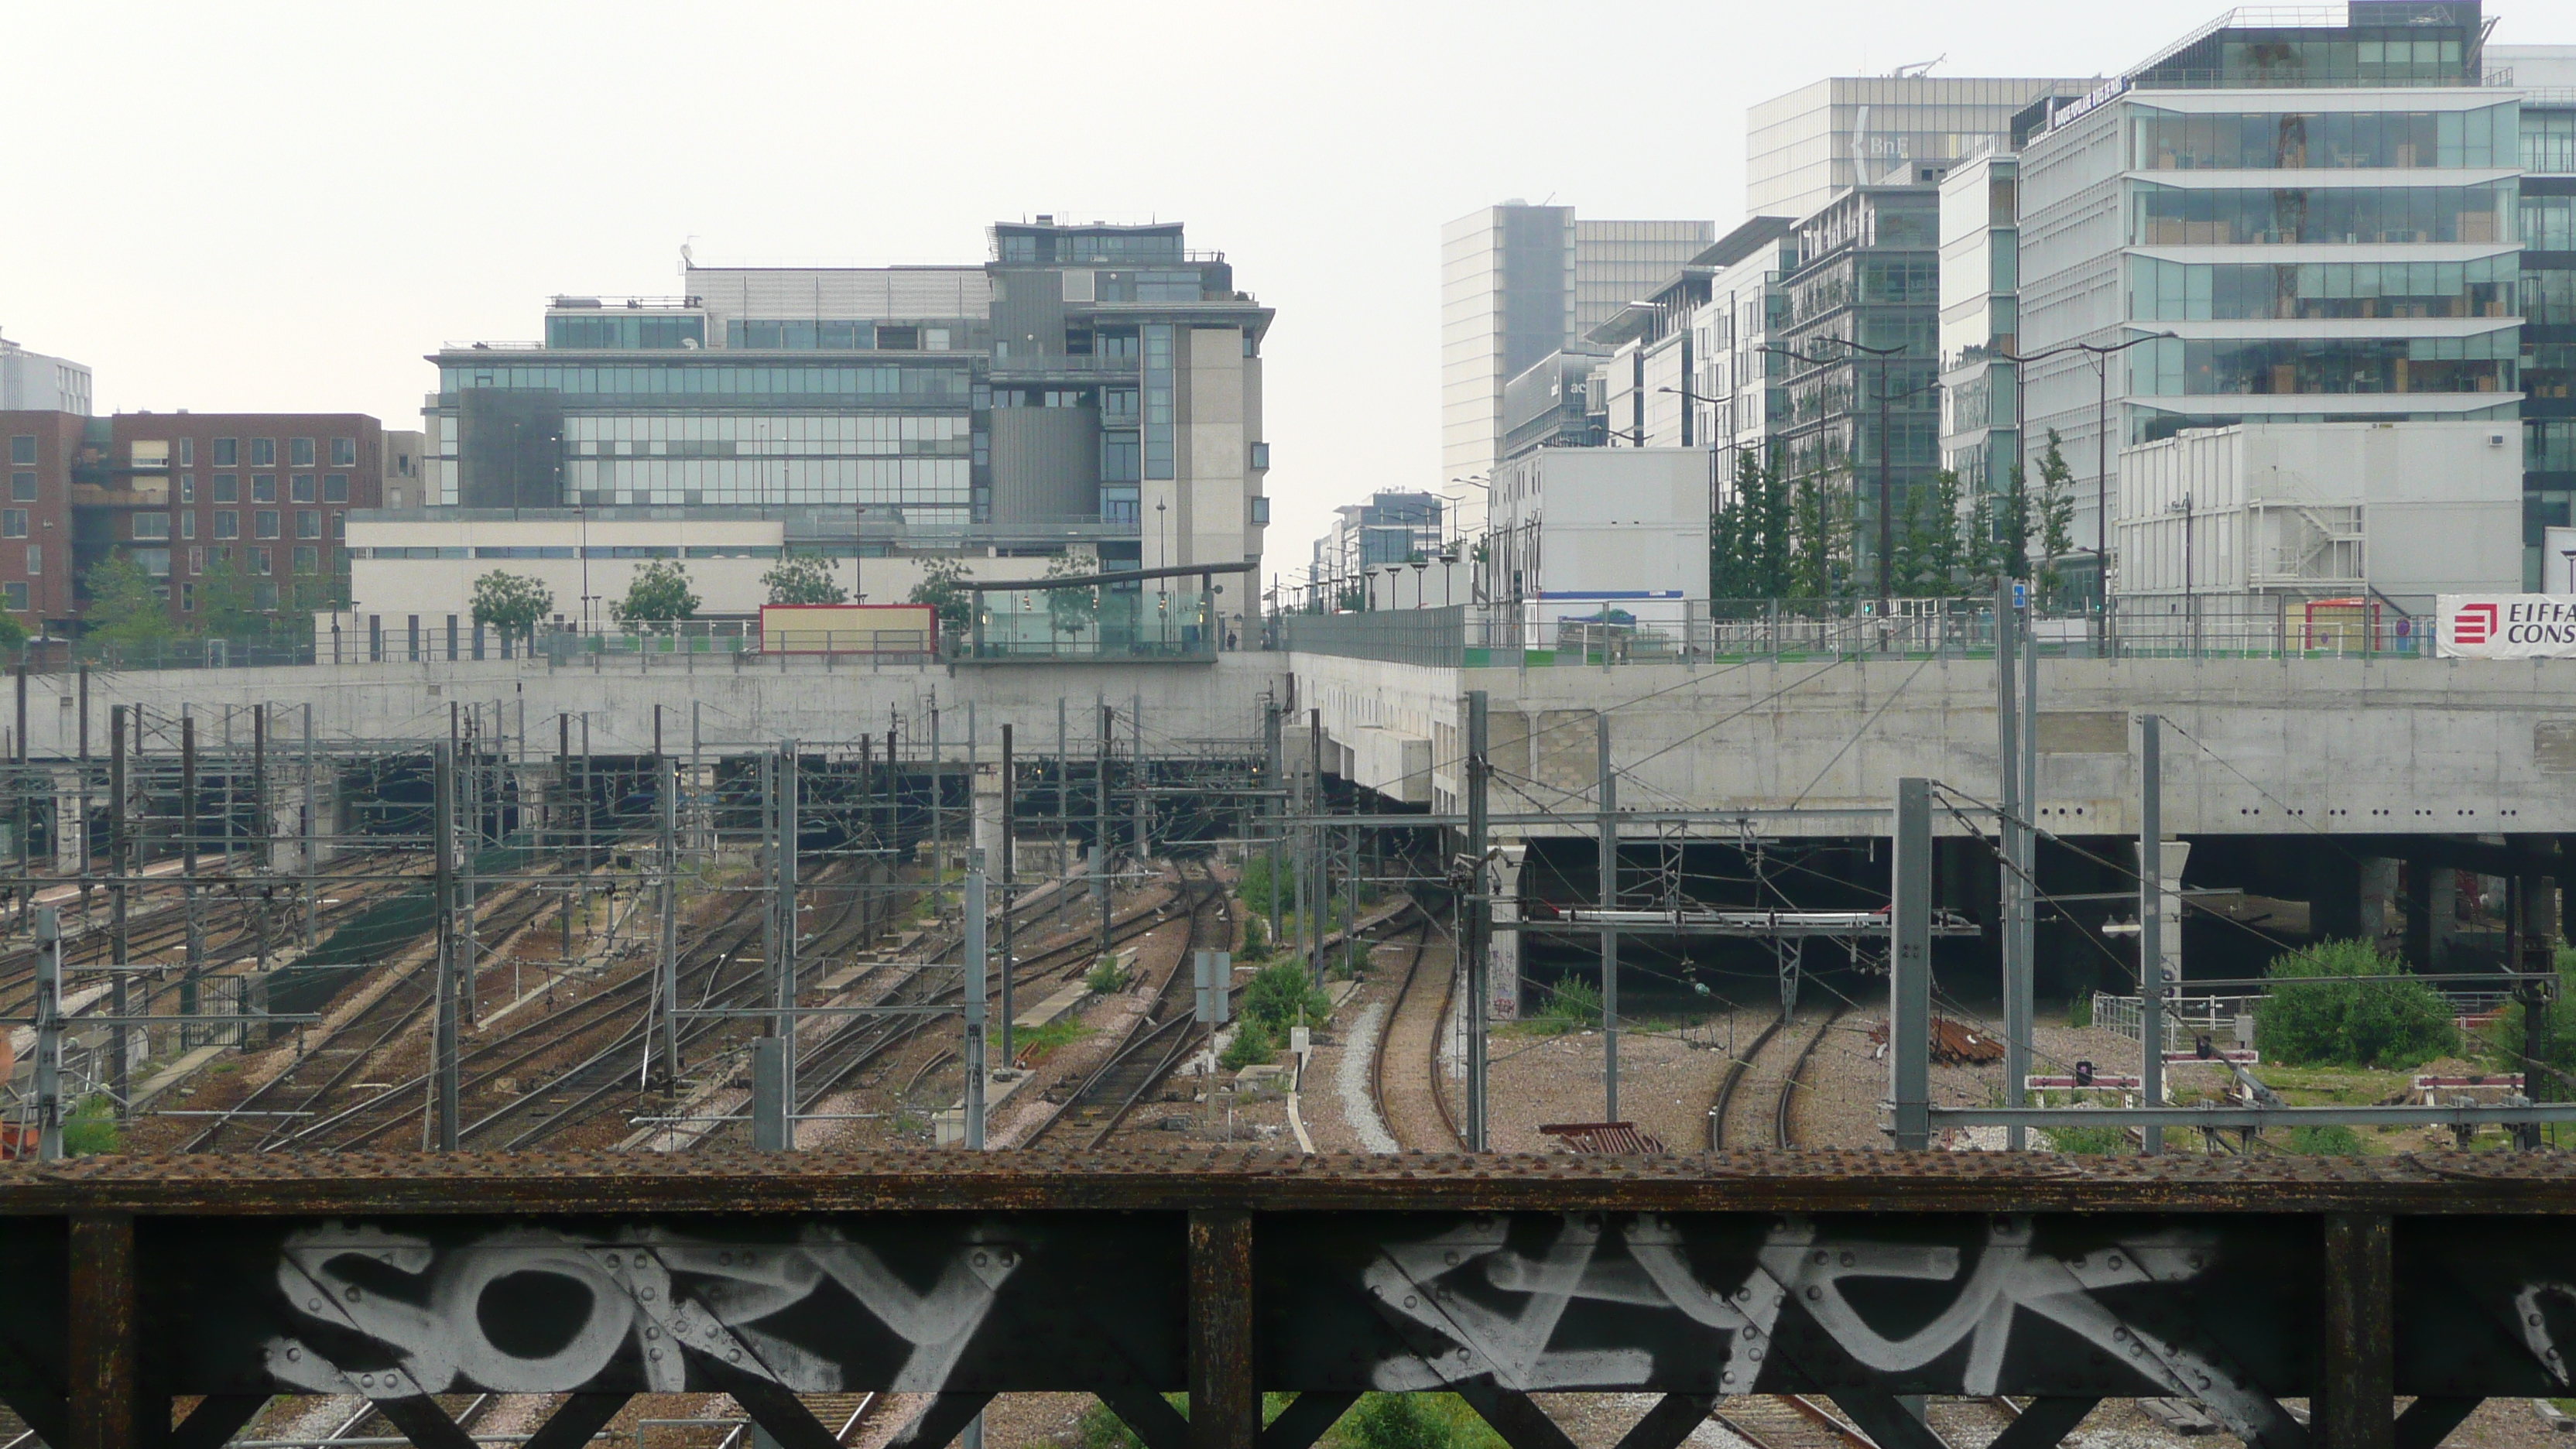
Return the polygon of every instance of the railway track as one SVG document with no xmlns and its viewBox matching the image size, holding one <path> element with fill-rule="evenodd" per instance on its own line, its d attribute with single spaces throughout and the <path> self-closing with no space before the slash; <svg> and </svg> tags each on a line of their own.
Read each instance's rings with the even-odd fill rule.
<svg viewBox="0 0 2576 1449">
<path fill-rule="evenodd" d="M 1753 1065 L 1786 1021 L 1786 1017 L 1775 1017 L 1763 1027 L 1744 1052 L 1731 1061 L 1721 1081 L 1708 1115 L 1708 1147 L 1712 1152 L 1727 1150 L 1730 1137 L 1727 1124 L 1736 1097 Z M 1740 1146 L 1743 1134 L 1739 1133 L 1735 1137 Z"/>
<path fill-rule="evenodd" d="M 831 1094 L 844 1089 L 856 1076 L 933 1028 L 953 1023 L 952 1013 L 916 1013 L 898 1017 L 848 1018 L 808 1051 L 798 1068 L 799 1113 L 815 1111 Z M 1022 987 L 1065 982 L 1091 967 L 1098 939 L 1087 934 L 1024 957 L 1017 964 L 1015 982 Z M 962 1001 L 962 983 L 947 983 L 943 977 L 924 978 L 922 967 L 911 967 L 888 986 L 871 1004 L 894 1006 L 936 1005 Z M 1167 908 L 1183 898 L 1173 895 L 1153 898 L 1112 919 L 1112 948 L 1144 936 L 1168 922 Z M 908 1099 L 941 1066 L 958 1064 L 954 1050 L 944 1050 L 918 1066 L 904 1090 Z M 943 962 L 954 949 L 939 953 Z"/>
<path fill-rule="evenodd" d="M 1157 992 L 1153 1006 L 1131 1026 L 1124 1040 L 1029 1134 L 1022 1146 L 1034 1146 L 1051 1137 L 1092 1150 L 1099 1148 L 1135 1108 L 1186 1055 L 1199 1034 L 1190 999 L 1194 986 L 1185 969 L 1194 948 L 1223 949 L 1232 943 L 1231 901 L 1212 868 L 1204 868 L 1204 884 L 1193 887 L 1184 876 L 1189 938 Z"/>
<path fill-rule="evenodd" d="M 1762 1394 L 1727 1398 L 1709 1417 L 1753 1449 L 1878 1449 L 1873 1442 L 1813 1396 L 1793 1394 Z"/>
<path fill-rule="evenodd" d="M 279 1145 L 289 1126 L 326 1110 L 336 1097 L 427 1017 L 434 1000 L 435 962 L 423 962 L 401 971 L 369 1005 L 306 1047 L 297 1061 L 227 1110 L 258 1116 L 248 1124 L 229 1117 L 217 1120 L 181 1147 L 188 1152 L 218 1150 L 237 1130 L 267 1124 L 253 1150 Z M 506 893 L 485 904 L 492 913 L 479 921 L 497 941 L 504 941 L 544 913 L 550 898 L 537 891 L 494 880 Z"/>
<path fill-rule="evenodd" d="M 1440 974 L 1437 992 L 1423 976 L 1434 926 L 1426 915 L 1417 923 L 1406 972 L 1372 1055 L 1368 1088 L 1382 1120 L 1400 1148 L 1430 1151 L 1463 1151 L 1464 1139 L 1440 1081 L 1439 1048 L 1455 991 L 1455 968 Z M 1386 1068 L 1391 1056 L 1404 1066 L 1390 1086 Z"/>
<path fill-rule="evenodd" d="M 1796 1055 L 1779 1089 L 1774 1116 L 1775 1142 L 1782 1149 L 1793 1148 L 1793 1114 L 1796 1095 L 1802 1083 L 1802 1077 L 1814 1053 L 1846 1009 L 1839 1002 L 1807 1038 Z"/>
</svg>

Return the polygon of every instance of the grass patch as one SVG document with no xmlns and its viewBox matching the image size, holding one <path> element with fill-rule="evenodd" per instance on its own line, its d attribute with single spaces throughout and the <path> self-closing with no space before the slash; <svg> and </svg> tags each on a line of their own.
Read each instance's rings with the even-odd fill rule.
<svg viewBox="0 0 2576 1449">
<path fill-rule="evenodd" d="M 2365 1148 L 2361 1138 L 2348 1126 L 2335 1124 L 2299 1126 L 2290 1130 L 2288 1150 L 2296 1154 L 2322 1156 L 2364 1156 Z"/>
<path fill-rule="evenodd" d="M 2111 1155 L 2127 1153 L 2132 1150 L 2124 1130 L 2114 1126 L 2068 1126 L 2046 1129 L 2054 1151 L 2082 1155 Z"/>
<path fill-rule="evenodd" d="M 1033 1067 L 1056 1050 L 1095 1033 L 1096 1029 L 1069 1015 L 1032 1030 L 1015 1032 L 1013 1046 L 1020 1062 Z"/>
<path fill-rule="evenodd" d="M 1123 989 L 1129 980 L 1129 973 L 1122 968 L 1114 955 L 1100 957 L 1085 978 L 1086 989 L 1097 995 L 1109 995 Z"/>
<path fill-rule="evenodd" d="M 1584 981 L 1568 977 L 1555 982 L 1547 1004 L 1528 1022 L 1538 1033 L 1559 1035 L 1599 1027 L 1602 1019 L 1602 999 L 1599 991 Z"/>
</svg>

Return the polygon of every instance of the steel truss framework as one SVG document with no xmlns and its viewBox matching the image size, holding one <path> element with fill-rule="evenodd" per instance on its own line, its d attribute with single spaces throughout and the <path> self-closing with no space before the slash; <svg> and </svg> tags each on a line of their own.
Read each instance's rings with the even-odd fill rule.
<svg viewBox="0 0 2576 1449">
<path fill-rule="evenodd" d="M 782 1444 L 813 1449 L 832 1442 L 794 1395 L 872 1389 L 934 1395 L 902 1442 L 936 1449 L 1000 1391 L 1083 1391 L 1100 1395 L 1152 1449 L 1305 1449 L 1364 1391 L 1458 1391 L 1517 1449 L 1564 1449 L 1567 1439 L 1528 1396 L 1552 1390 L 1662 1393 L 1625 1449 L 1673 1449 L 1725 1395 L 1825 1393 L 1885 1449 L 1941 1449 L 1900 1395 L 2033 1395 L 2006 1449 L 2047 1449 L 2102 1396 L 2186 1396 L 2259 1449 L 2431 1449 L 2485 1397 L 2565 1394 L 2576 1321 L 2576 1173 L 2562 1160 L 2445 1154 L 2333 1169 L 2182 1161 L 2087 1170 L 2064 1158 L 1832 1153 L 1675 1159 L 1078 1155 L 1032 1152 L 988 1157 L 925 1153 L 647 1163 L 632 1158 L 335 1158 L 329 1173 L 279 1159 L 146 1158 L 0 1168 L 0 1396 L 62 1449 L 215 1449 L 275 1393 L 359 1394 L 424 1446 L 466 1442 L 431 1396 L 474 1391 L 568 1395 L 531 1443 L 575 1446 L 639 1391 L 727 1391 Z M 183 1426 L 160 1434 L 175 1395 L 205 1395 Z M 1301 1395 L 1264 1429 L 1262 1391 Z M 2312 1425 L 2282 1406 L 2310 1398 Z M 1186 1417 L 1159 1395 L 1187 1391 Z"/>
</svg>

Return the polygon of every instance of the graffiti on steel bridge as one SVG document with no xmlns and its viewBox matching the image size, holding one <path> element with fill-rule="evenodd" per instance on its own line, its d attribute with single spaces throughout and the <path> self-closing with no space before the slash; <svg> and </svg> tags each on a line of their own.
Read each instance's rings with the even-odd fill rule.
<svg viewBox="0 0 2576 1449">
<path fill-rule="evenodd" d="M 545 1227 L 509 1227 L 464 1244 L 442 1246 L 420 1236 L 360 1225 L 297 1230 L 282 1245 L 275 1275 L 290 1307 L 338 1343 L 355 1335 L 376 1352 L 326 1357 L 317 1331 L 272 1337 L 265 1347 L 269 1375 L 282 1387 L 387 1399 L 473 1388 L 501 1392 L 555 1391 L 599 1381 L 623 1358 L 652 1392 L 687 1388 L 687 1355 L 694 1354 L 797 1392 L 830 1392 L 843 1388 L 842 1364 L 765 1326 L 835 1284 L 909 1348 L 890 1387 L 917 1392 L 942 1388 L 1022 1256 L 1007 1242 L 969 1242 L 958 1246 L 927 1289 L 917 1289 L 874 1250 L 827 1227 L 809 1227 L 794 1242 L 717 1244 L 657 1230 L 630 1230 L 592 1239 Z M 510 1305 L 545 1304 L 558 1320 L 541 1328 L 514 1320 Z"/>
<path fill-rule="evenodd" d="M 2283 1414 L 2270 1392 L 2162 1300 L 2212 1271 L 2222 1246 L 2214 1233 L 2169 1227 L 2054 1247 L 2041 1244 L 2029 1217 L 1973 1219 L 1982 1229 L 1966 1241 L 1938 1242 L 1805 1218 L 1770 1219 L 1759 1238 L 1727 1245 L 1692 1240 L 1670 1217 L 1593 1214 L 1555 1218 L 1552 1233 L 1529 1219 L 1473 1218 L 1439 1234 L 1385 1244 L 1363 1271 L 1368 1294 L 1406 1343 L 1374 1363 L 1371 1385 L 1384 1390 L 1431 1390 L 1480 1377 L 1523 1391 L 1624 1387 L 1659 1380 L 1656 1336 L 1632 1316 L 1624 1332 L 1576 1331 L 1570 1316 L 1588 1304 L 1681 1315 L 1702 1361 L 1717 1366 L 1709 1391 L 1737 1395 L 1864 1370 L 1875 1380 L 1938 1381 L 1954 1392 L 1992 1395 L 2030 1377 L 2028 1357 L 2008 1376 L 2013 1349 L 2047 1324 L 2046 1354 L 2125 1366 L 2137 1391 L 2197 1398 L 2249 1441 Z"/>
</svg>

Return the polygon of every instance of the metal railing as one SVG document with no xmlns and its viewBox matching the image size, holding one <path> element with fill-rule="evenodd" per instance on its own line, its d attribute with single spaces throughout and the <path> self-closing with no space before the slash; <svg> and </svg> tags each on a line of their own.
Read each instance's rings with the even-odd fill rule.
<svg viewBox="0 0 2576 1449">
<path fill-rule="evenodd" d="M 1785 659 L 1975 657 L 1994 648 L 1993 603 L 1987 598 L 1892 599 L 1883 611 L 1874 600 L 1645 600 L 1608 603 L 1534 600 L 1413 610 L 1275 615 L 1265 637 L 1268 648 L 1435 667 L 1514 668 Z M 2133 601 L 2110 612 L 2077 607 L 2038 610 L 2027 625 L 2043 655 L 2071 658 L 2329 659 L 2412 658 L 2431 654 L 2429 623 L 2378 595 Z"/>
</svg>

